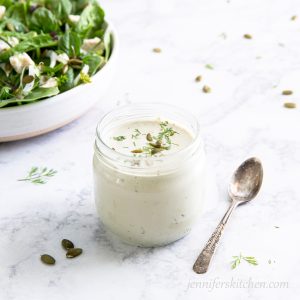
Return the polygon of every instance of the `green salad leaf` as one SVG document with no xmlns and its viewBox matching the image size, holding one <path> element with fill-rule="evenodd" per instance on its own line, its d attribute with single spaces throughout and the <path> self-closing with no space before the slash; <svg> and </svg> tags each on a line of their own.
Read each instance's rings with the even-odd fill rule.
<svg viewBox="0 0 300 300">
<path fill-rule="evenodd" d="M 57 95 L 73 88 L 80 84 L 88 83 L 93 80 L 92 76 L 98 72 L 107 62 L 110 56 L 112 47 L 111 39 L 104 12 L 96 0 L 38 0 L 32 1 L 0 0 L 1 11 L 0 20 L 0 108 L 23 105 Z"/>
</svg>

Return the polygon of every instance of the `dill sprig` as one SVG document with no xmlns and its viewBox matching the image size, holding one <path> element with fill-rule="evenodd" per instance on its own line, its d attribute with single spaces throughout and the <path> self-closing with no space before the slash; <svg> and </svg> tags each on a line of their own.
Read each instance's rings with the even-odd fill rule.
<svg viewBox="0 0 300 300">
<path fill-rule="evenodd" d="M 117 141 L 122 141 L 126 139 L 126 137 L 124 136 L 117 136 L 112 138 Z"/>
<path fill-rule="evenodd" d="M 258 265 L 258 263 L 255 257 L 249 256 L 244 256 L 241 254 L 238 256 L 233 256 L 233 261 L 231 263 L 231 268 L 234 269 L 240 264 L 242 260 L 243 260 L 252 265 Z"/>
<path fill-rule="evenodd" d="M 21 181 L 28 181 L 34 184 L 45 184 L 48 180 L 49 178 L 54 176 L 57 172 L 57 171 L 53 169 L 49 169 L 46 167 L 32 167 L 29 172 L 27 176 L 24 178 L 18 180 Z"/>
</svg>

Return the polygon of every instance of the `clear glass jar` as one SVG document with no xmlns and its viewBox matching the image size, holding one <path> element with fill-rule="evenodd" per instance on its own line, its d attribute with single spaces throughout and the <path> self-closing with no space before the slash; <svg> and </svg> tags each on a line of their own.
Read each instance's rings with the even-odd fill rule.
<svg viewBox="0 0 300 300">
<path fill-rule="evenodd" d="M 95 201 L 99 215 L 104 225 L 117 235 L 123 240 L 131 244 L 148 247 L 165 245 L 181 238 L 189 232 L 201 213 L 204 199 L 205 179 L 205 154 L 199 132 L 199 125 L 196 118 L 180 109 L 170 105 L 158 104 L 135 104 L 121 107 L 105 115 L 97 126 L 94 158 L 93 162 L 94 172 Z M 129 155 L 118 153 L 105 144 L 103 137 L 108 130 L 118 122 L 127 122 L 134 119 L 152 119 L 155 117 L 170 120 L 187 129 L 194 136 L 191 144 L 179 151 L 162 157 L 145 157 L 137 159 Z"/>
</svg>

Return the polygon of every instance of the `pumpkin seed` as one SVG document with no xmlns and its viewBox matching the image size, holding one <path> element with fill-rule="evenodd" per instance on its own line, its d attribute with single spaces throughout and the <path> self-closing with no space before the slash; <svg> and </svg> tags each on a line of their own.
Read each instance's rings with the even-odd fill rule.
<svg viewBox="0 0 300 300">
<path fill-rule="evenodd" d="M 205 85 L 204 85 L 202 90 L 203 90 L 204 93 L 210 93 L 211 92 L 211 88 L 209 86 Z"/>
<path fill-rule="evenodd" d="M 31 83 L 34 79 L 34 76 L 29 75 L 25 75 L 27 76 L 24 76 L 22 82 L 24 83 L 22 84 L 27 84 Z"/>
<path fill-rule="evenodd" d="M 66 257 L 69 258 L 73 258 L 78 256 L 82 254 L 82 249 L 80 248 L 72 248 L 68 250 L 66 254 Z"/>
<path fill-rule="evenodd" d="M 292 109 L 296 108 L 296 103 L 290 102 L 286 102 L 285 104 L 284 102 L 284 107 L 287 108 Z"/>
<path fill-rule="evenodd" d="M 252 36 L 249 34 L 244 34 L 244 38 L 247 39 L 252 39 Z"/>
<path fill-rule="evenodd" d="M 196 77 L 195 80 L 196 82 L 200 82 L 202 80 L 202 76 L 200 75 Z"/>
<path fill-rule="evenodd" d="M 151 155 L 154 155 L 164 150 L 163 148 L 155 148 L 151 149 Z"/>
<path fill-rule="evenodd" d="M 61 242 L 62 247 L 66 250 L 68 250 L 74 248 L 74 245 L 72 241 L 65 239 L 64 238 Z"/>
<path fill-rule="evenodd" d="M 284 90 L 283 92 L 282 90 L 282 95 L 292 95 L 293 93 L 293 91 L 289 90 Z"/>
<path fill-rule="evenodd" d="M 41 261 L 46 264 L 50 265 L 54 265 L 55 263 L 55 259 L 51 256 L 47 254 L 43 254 L 42 256 L 41 254 Z"/>
<path fill-rule="evenodd" d="M 131 151 L 133 153 L 141 153 L 144 151 L 140 149 L 136 149 Z"/>
<path fill-rule="evenodd" d="M 291 17 L 291 20 L 294 21 L 297 19 L 297 16 L 295 15 Z"/>
<path fill-rule="evenodd" d="M 146 138 L 148 141 L 152 141 L 153 139 L 151 134 L 149 132 L 146 136 Z"/>
<path fill-rule="evenodd" d="M 150 145 L 151 146 L 155 148 L 161 148 L 162 145 L 160 140 L 157 140 L 156 143 L 149 143 Z"/>
<path fill-rule="evenodd" d="M 159 48 L 153 48 L 153 52 L 157 53 L 161 53 L 163 51 Z"/>
</svg>

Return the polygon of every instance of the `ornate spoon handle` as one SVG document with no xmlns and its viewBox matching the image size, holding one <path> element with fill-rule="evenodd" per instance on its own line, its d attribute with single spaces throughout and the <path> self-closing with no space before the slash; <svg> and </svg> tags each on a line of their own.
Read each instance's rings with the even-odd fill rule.
<svg viewBox="0 0 300 300">
<path fill-rule="evenodd" d="M 201 274 L 206 273 L 213 255 L 214 255 L 216 247 L 221 237 L 226 224 L 235 208 L 239 204 L 237 201 L 233 201 L 228 209 L 226 213 L 217 227 L 210 238 L 194 264 L 193 269 L 196 273 Z"/>
</svg>

